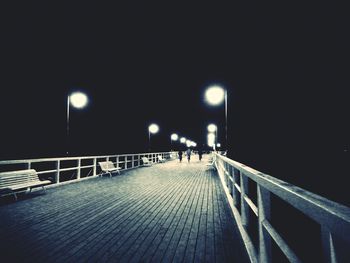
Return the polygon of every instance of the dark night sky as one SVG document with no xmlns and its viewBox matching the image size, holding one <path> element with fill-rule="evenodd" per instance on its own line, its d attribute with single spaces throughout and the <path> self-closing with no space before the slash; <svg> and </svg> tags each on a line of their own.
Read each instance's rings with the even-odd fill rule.
<svg viewBox="0 0 350 263">
<path fill-rule="evenodd" d="M 71 5 L 25 3 L 3 8 L 1 46 L 1 159 L 27 158 L 63 156 L 66 150 L 66 94 L 77 89 L 87 92 L 90 98 L 89 107 L 82 111 L 72 110 L 71 115 L 71 131 L 70 148 L 72 155 L 89 155 L 147 151 L 147 125 L 154 121 L 160 125 L 161 131 L 153 138 L 154 150 L 169 150 L 169 133 L 175 132 L 199 142 L 205 142 L 206 126 L 211 121 L 218 123 L 220 140 L 224 140 L 224 107 L 210 108 L 203 103 L 203 91 L 209 84 L 218 83 L 226 86 L 229 96 L 229 144 L 231 157 L 255 168 L 343 202 L 348 201 L 343 183 L 349 174 L 349 97 L 346 91 L 349 86 L 349 19 L 345 8 L 336 3 L 266 4 L 242 1 L 229 5 L 213 4 L 182 5 L 134 3 L 127 6 L 82 4 Z M 344 187 L 339 195 L 334 189 Z M 338 176 L 334 183 L 328 178 Z"/>
</svg>

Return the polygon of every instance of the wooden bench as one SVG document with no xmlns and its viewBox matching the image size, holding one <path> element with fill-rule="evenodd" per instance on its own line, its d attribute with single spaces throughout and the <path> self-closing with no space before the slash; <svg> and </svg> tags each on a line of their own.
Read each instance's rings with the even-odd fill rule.
<svg viewBox="0 0 350 263">
<path fill-rule="evenodd" d="M 52 183 L 50 180 L 41 181 L 38 176 L 36 170 L 32 169 L 26 169 L 28 170 L 23 170 L 7 172 L 0 172 L 0 196 L 11 195 L 12 193 L 17 201 L 17 197 L 16 193 L 22 192 L 26 192 L 28 190 L 32 191 L 32 188 L 41 186 L 45 192 L 45 185 Z"/>
<path fill-rule="evenodd" d="M 112 173 L 114 172 L 118 172 L 119 175 L 120 173 L 121 168 L 119 167 L 115 167 L 113 162 L 111 161 L 105 161 L 103 162 L 99 162 L 99 164 L 103 173 L 103 174 L 100 175 L 107 174 L 111 175 L 109 176 L 112 177 Z"/>
<path fill-rule="evenodd" d="M 152 164 L 147 157 L 143 157 L 141 158 L 144 166 L 151 166 Z"/>
<path fill-rule="evenodd" d="M 162 156 L 163 155 L 158 155 L 157 158 L 158 156 L 158 161 L 162 163 L 166 161 Z"/>
</svg>

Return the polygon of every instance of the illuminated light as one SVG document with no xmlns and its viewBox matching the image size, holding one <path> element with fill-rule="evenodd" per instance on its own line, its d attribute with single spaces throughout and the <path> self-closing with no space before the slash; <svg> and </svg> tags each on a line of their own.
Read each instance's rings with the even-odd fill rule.
<svg viewBox="0 0 350 263">
<path fill-rule="evenodd" d="M 87 105 L 88 101 L 88 97 L 84 93 L 80 92 L 77 92 L 73 93 L 69 96 L 70 102 L 74 107 L 79 109 L 83 108 Z"/>
<path fill-rule="evenodd" d="M 191 145 L 192 147 L 196 147 L 198 145 L 194 142 L 192 142 Z"/>
<path fill-rule="evenodd" d="M 207 142 L 208 146 L 213 147 L 215 144 L 215 135 L 213 133 L 209 133 L 207 136 Z"/>
<path fill-rule="evenodd" d="M 217 126 L 214 124 L 209 124 L 207 127 L 208 132 L 214 133 L 217 129 Z"/>
<path fill-rule="evenodd" d="M 222 103 L 224 101 L 225 97 L 225 91 L 222 87 L 215 85 L 208 88 L 205 93 L 205 99 L 209 105 L 218 105 Z"/>
<path fill-rule="evenodd" d="M 190 140 L 186 140 L 186 145 L 187 147 L 191 147 L 192 143 Z"/>
<path fill-rule="evenodd" d="M 181 144 L 182 143 L 186 143 L 186 139 L 187 138 L 183 137 L 181 138 L 180 139 Z"/>
<path fill-rule="evenodd" d="M 219 143 L 217 143 L 217 147 L 221 147 L 221 144 Z"/>
<path fill-rule="evenodd" d="M 156 124 L 151 124 L 148 129 L 149 129 L 149 132 L 153 134 L 157 133 L 159 130 L 159 126 Z"/>
<path fill-rule="evenodd" d="M 178 140 L 178 135 L 174 133 L 171 135 L 171 140 L 176 141 Z"/>
</svg>

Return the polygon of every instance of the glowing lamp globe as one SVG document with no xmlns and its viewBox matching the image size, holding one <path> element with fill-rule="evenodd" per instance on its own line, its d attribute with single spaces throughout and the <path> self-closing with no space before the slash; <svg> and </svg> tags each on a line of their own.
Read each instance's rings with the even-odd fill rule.
<svg viewBox="0 0 350 263">
<path fill-rule="evenodd" d="M 178 140 L 178 135 L 174 133 L 174 134 L 171 135 L 171 140 L 175 141 Z"/>
<path fill-rule="evenodd" d="M 209 124 L 207 128 L 208 132 L 213 133 L 216 131 L 217 127 L 215 124 Z"/>
<path fill-rule="evenodd" d="M 84 93 L 80 92 L 75 92 L 69 96 L 70 102 L 72 106 L 79 109 L 83 108 L 87 105 L 88 101 L 88 98 Z"/>
<path fill-rule="evenodd" d="M 157 133 L 159 130 L 159 126 L 156 124 L 151 124 L 149 127 L 149 132 L 153 134 Z"/>
<path fill-rule="evenodd" d="M 225 97 L 225 91 L 222 87 L 218 86 L 215 85 L 208 88 L 205 93 L 205 99 L 208 104 L 215 106 L 220 104 L 224 101 Z"/>
</svg>

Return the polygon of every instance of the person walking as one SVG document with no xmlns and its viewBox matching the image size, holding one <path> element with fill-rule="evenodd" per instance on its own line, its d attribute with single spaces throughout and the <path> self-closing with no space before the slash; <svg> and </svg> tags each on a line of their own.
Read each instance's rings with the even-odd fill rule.
<svg viewBox="0 0 350 263">
<path fill-rule="evenodd" d="M 189 147 L 186 152 L 188 162 L 190 162 L 191 154 L 191 150 Z"/>
<path fill-rule="evenodd" d="M 198 150 L 199 161 L 201 161 L 202 157 L 202 153 L 203 154 L 201 149 Z"/>
<path fill-rule="evenodd" d="M 182 162 L 182 156 L 183 154 L 181 150 L 178 151 L 179 162 Z"/>
</svg>

